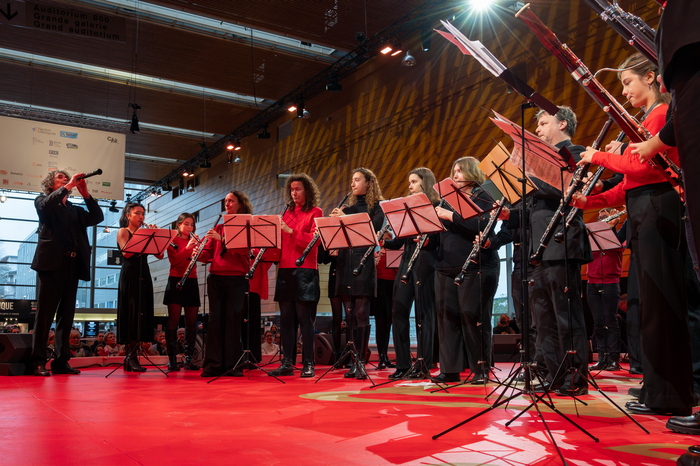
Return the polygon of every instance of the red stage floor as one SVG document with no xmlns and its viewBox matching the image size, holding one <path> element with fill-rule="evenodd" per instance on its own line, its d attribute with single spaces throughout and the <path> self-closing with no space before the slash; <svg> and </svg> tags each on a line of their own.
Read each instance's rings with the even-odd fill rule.
<svg viewBox="0 0 700 466">
<path fill-rule="evenodd" d="M 504 425 L 527 404 L 523 397 L 513 401 L 507 410 L 499 408 L 435 440 L 431 437 L 489 406 L 483 396 L 495 386 L 465 386 L 432 394 L 433 384 L 409 383 L 371 388 L 369 381 L 347 381 L 338 370 L 321 380 L 286 377 L 284 385 L 256 370 L 244 378 L 224 378 L 209 384 L 196 373 L 180 371 L 167 378 L 152 368 L 140 375 L 118 371 L 108 379 L 104 378 L 112 368 L 87 368 L 78 376 L 27 377 L 0 377 L 3 411 L 0 427 L 1 465 L 45 464 L 125 465 L 196 464 L 230 461 L 238 465 L 443 465 L 545 465 L 562 463 L 535 412 L 531 409 L 509 427 Z M 583 398 L 589 406 L 579 406 L 579 419 L 571 400 L 554 396 L 556 406 L 601 441 L 597 443 L 545 407 L 541 409 L 567 461 L 572 465 L 647 465 L 670 464 L 690 445 L 700 444 L 700 437 L 673 434 L 665 428 L 666 417 L 639 416 L 635 417 L 652 433 L 647 435 L 596 392 Z M 630 399 L 626 391 L 640 380 L 623 372 L 602 372 L 596 379 L 606 393 L 621 406 Z M 376 382 L 384 382 L 391 371 L 369 371 Z M 510 364 L 499 364 L 501 378 L 510 370 Z"/>
</svg>

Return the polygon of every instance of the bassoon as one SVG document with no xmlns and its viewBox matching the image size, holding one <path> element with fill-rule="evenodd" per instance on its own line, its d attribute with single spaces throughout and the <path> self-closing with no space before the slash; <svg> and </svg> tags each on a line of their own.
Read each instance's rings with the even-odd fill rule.
<svg viewBox="0 0 700 466">
<path fill-rule="evenodd" d="M 317 230 L 312 239 L 305 249 L 300 257 L 295 261 L 295 265 L 298 267 L 302 266 L 307 256 L 320 238 L 320 231 Z M 348 192 L 336 208 L 340 209 L 343 205 L 352 192 Z"/>
<path fill-rule="evenodd" d="M 626 111 L 622 105 L 605 89 L 584 64 L 569 48 L 566 44 L 562 44 L 555 34 L 533 13 L 527 3 L 515 16 L 523 20 L 546 48 L 552 52 L 559 61 L 593 99 L 615 122 L 627 136 L 632 143 L 643 142 L 652 138 L 648 130 Z M 684 194 L 681 170 L 663 154 L 656 154 L 646 162 L 658 171 L 674 188 L 684 202 Z"/>
<path fill-rule="evenodd" d="M 196 263 L 204 249 L 207 243 L 209 238 L 205 237 L 200 244 L 197 252 L 191 259 L 190 263 L 187 268 L 181 280 L 177 283 L 176 288 L 182 290 L 186 281 L 193 268 L 196 266 Z M 222 214 L 219 214 L 214 224 L 211 229 L 214 229 L 222 218 Z"/>
</svg>

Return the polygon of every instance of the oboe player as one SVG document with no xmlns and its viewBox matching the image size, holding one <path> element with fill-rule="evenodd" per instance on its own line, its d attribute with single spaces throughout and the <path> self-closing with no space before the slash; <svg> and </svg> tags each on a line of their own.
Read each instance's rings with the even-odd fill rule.
<svg viewBox="0 0 700 466">
<path fill-rule="evenodd" d="M 405 272 L 417 246 L 413 238 L 395 239 L 383 242 L 386 249 L 399 249 L 404 244 L 404 250 L 394 284 L 393 311 L 393 337 L 397 369 L 388 379 L 398 379 L 406 377 L 413 379 L 427 379 L 430 375 L 429 371 L 433 363 L 433 348 L 435 328 L 435 271 L 437 250 L 425 248 L 418 255 L 407 282 L 403 283 L 401 279 Z M 439 201 L 439 195 L 433 187 L 436 183 L 435 176 L 429 168 L 420 167 L 411 171 L 408 178 L 409 195 L 424 193 L 435 206 Z M 415 302 L 415 322 L 419 338 L 417 353 L 418 358 L 423 359 L 425 366 L 416 368 L 412 374 L 406 374 L 411 366 L 410 339 L 410 326 L 409 315 Z M 438 235 L 431 235 L 434 242 Z"/>
<path fill-rule="evenodd" d="M 346 317 L 348 321 L 348 328 L 357 328 L 356 347 L 363 367 L 369 339 L 369 327 L 370 308 L 372 300 L 376 295 L 376 267 L 373 260 L 367 261 L 358 276 L 354 276 L 353 271 L 359 264 L 367 249 L 363 247 L 338 251 L 336 278 L 336 294 L 341 296 L 346 310 Z M 351 185 L 352 193 L 349 199 L 349 207 L 343 209 L 337 208 L 332 211 L 330 216 L 338 216 L 366 212 L 372 221 L 375 231 L 379 231 L 384 223 L 384 215 L 379 206 L 379 201 L 383 200 L 382 193 L 376 175 L 369 169 L 363 167 L 353 170 Z M 355 365 L 343 376 L 347 378 L 355 377 L 359 379 L 366 379 L 366 372 Z M 349 339 L 355 337 L 348 335 Z"/>
<path fill-rule="evenodd" d="M 294 353 L 297 332 L 295 322 L 300 325 L 303 342 L 302 369 L 301 377 L 314 377 L 314 328 L 317 306 L 320 296 L 320 289 L 317 262 L 317 246 L 313 248 L 302 265 L 298 268 L 295 263 L 312 239 L 316 229 L 314 219 L 323 216 L 323 212 L 318 206 L 320 199 L 320 191 L 311 177 L 304 173 L 291 175 L 287 180 L 284 191 L 285 203 L 289 206 L 284 214 L 281 222 L 282 236 L 281 253 L 274 299 L 279 303 L 281 318 L 281 330 L 282 346 L 284 357 L 279 368 L 271 372 L 272 376 L 293 376 L 293 363 L 291 358 Z"/>
<path fill-rule="evenodd" d="M 591 249 L 580 212 L 571 223 L 565 243 L 550 241 L 545 250 L 542 263 L 529 270 L 533 285 L 530 289 L 530 303 L 535 318 L 538 351 L 542 351 L 548 372 L 547 380 L 550 384 L 569 349 L 569 341 L 573 340 L 573 348 L 576 352 L 570 362 L 579 373 L 572 382 L 572 377 L 561 378 L 553 388 L 565 395 L 582 395 L 589 392 L 585 378 L 587 371 L 588 348 L 581 295 L 581 265 L 591 261 Z M 530 231 L 528 250 L 530 256 L 534 253 L 562 199 L 562 191 L 533 177 L 538 190 L 528 199 L 529 218 L 524 221 Z M 556 115 L 551 115 L 543 111 L 538 112 L 536 134 L 544 141 L 558 148 L 565 146 L 577 162 L 585 148 L 572 144 L 571 139 L 575 133 L 577 122 L 575 114 L 570 107 L 560 106 Z M 518 228 L 520 221 L 519 211 L 504 209 L 500 218 L 507 221 L 507 227 L 514 229 Z M 571 310 L 572 327 L 569 326 L 569 306 Z"/>
</svg>

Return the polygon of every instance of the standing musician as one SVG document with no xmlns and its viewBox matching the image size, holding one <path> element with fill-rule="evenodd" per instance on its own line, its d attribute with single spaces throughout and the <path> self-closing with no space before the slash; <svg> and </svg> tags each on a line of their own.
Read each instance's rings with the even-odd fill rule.
<svg viewBox="0 0 700 466">
<path fill-rule="evenodd" d="M 338 251 L 336 275 L 336 294 L 341 296 L 346 310 L 346 317 L 348 321 L 348 328 L 357 328 L 357 350 L 361 361 L 363 365 L 368 346 L 369 334 L 369 321 L 371 301 L 376 295 L 377 280 L 374 260 L 367 261 L 358 277 L 353 275 L 353 271 L 359 264 L 366 251 L 365 247 Z M 382 193 L 376 175 L 369 169 L 363 167 L 353 170 L 351 185 L 352 193 L 349 198 L 349 208 L 335 208 L 329 216 L 333 217 L 366 212 L 372 221 L 375 231 L 379 231 L 384 221 L 384 215 L 379 206 L 379 201 L 383 200 Z M 366 378 L 366 373 L 355 365 L 343 376 L 349 378 L 354 377 L 360 379 Z"/>
<path fill-rule="evenodd" d="M 397 370 L 388 379 L 398 379 L 406 377 L 412 379 L 426 379 L 430 377 L 429 371 L 433 362 L 433 346 L 435 330 L 435 271 L 437 250 L 425 248 L 419 253 L 406 283 L 401 282 L 401 277 L 405 274 L 409 262 L 417 246 L 417 242 L 412 238 L 395 239 L 383 242 L 386 249 L 399 249 L 403 244 L 404 250 L 394 283 L 393 308 L 393 317 L 394 325 L 393 336 Z M 433 187 L 436 183 L 435 176 L 429 168 L 419 167 L 410 172 L 408 180 L 409 195 L 425 193 L 434 206 L 439 202 L 439 195 Z M 424 360 L 426 367 L 417 367 L 413 373 L 407 374 L 411 366 L 410 339 L 409 332 L 410 328 L 409 315 L 415 301 L 415 320 L 416 328 L 420 328 L 417 355 Z M 428 243 L 437 241 L 438 235 L 429 235 Z M 428 373 L 424 371 L 427 366 Z"/>
<path fill-rule="evenodd" d="M 562 395 L 583 395 L 589 391 L 585 378 L 587 373 L 588 347 L 581 295 L 581 265 L 591 261 L 591 248 L 580 211 L 571 223 L 567 233 L 567 242 L 550 241 L 545 250 L 541 264 L 531 269 L 533 286 L 530 292 L 530 304 L 535 318 L 538 351 L 542 351 L 548 372 L 547 381 L 551 383 L 569 348 L 569 341 L 573 341 L 574 356 L 567 364 L 574 367 L 578 373 L 574 378 L 566 377 L 563 383 L 553 387 Z M 562 191 L 533 177 L 538 190 L 529 198 L 527 206 L 529 212 L 526 221 L 530 231 L 530 243 L 528 248 L 530 255 L 537 250 L 539 243 L 562 199 Z M 565 146 L 578 161 L 585 147 L 573 145 L 571 138 L 575 133 L 577 122 L 575 114 L 570 107 L 560 106 L 557 114 L 553 116 L 541 110 L 536 116 L 538 126 L 536 132 L 540 139 L 558 149 Z M 520 211 L 504 209 L 500 219 L 508 220 L 507 226 L 514 229 L 519 227 Z M 572 327 L 569 326 L 569 308 L 571 312 Z"/>
<path fill-rule="evenodd" d="M 91 251 L 86 232 L 88 227 L 96 225 L 103 220 L 103 212 L 89 193 L 82 172 L 71 177 L 64 171 L 51 171 L 42 181 L 42 194 L 35 199 L 35 206 L 39 219 L 38 242 L 31 268 L 37 272 L 38 300 L 34 328 L 31 359 L 34 376 L 51 376 L 50 372 L 46 370 L 47 345 L 51 324 L 56 314 L 57 324 L 55 336 L 56 356 L 51 365 L 53 374 L 79 374 L 80 370 L 71 368 L 68 362 L 71 357 L 69 341 L 74 315 L 78 280 L 90 281 L 89 262 Z M 88 210 L 73 205 L 67 198 L 74 186 L 78 188 Z"/>
<path fill-rule="evenodd" d="M 594 323 L 594 333 L 597 347 L 598 359 L 596 364 L 589 366 L 589 370 L 596 371 L 604 370 L 609 371 L 615 371 L 620 370 L 619 360 L 620 352 L 620 330 L 617 317 L 617 312 L 620 295 L 620 279 L 622 272 L 622 262 L 623 248 L 613 250 L 599 251 L 593 253 L 593 259 L 587 266 L 587 302 L 592 314 Z M 619 213 L 614 209 L 600 209 L 598 220 L 601 221 L 610 216 Z M 619 221 L 619 217 L 608 221 L 608 225 L 615 232 L 615 228 Z"/>
<path fill-rule="evenodd" d="M 148 255 L 122 252 L 124 259 L 120 273 L 118 289 L 117 334 L 120 341 L 129 344 L 123 366 L 124 371 L 145 372 L 146 368 L 142 367 L 139 362 L 136 349 L 139 342 L 151 341 L 154 328 L 154 299 L 153 286 L 148 263 Z M 117 234 L 117 243 L 121 252 L 137 230 L 143 227 L 152 228 L 158 228 L 154 225 L 148 225 L 144 224 L 145 214 L 145 207 L 139 203 L 130 203 L 125 206 L 120 219 L 120 228 Z M 162 254 L 155 257 L 159 259 L 163 258 Z"/>
<path fill-rule="evenodd" d="M 210 274 L 207 281 L 210 309 L 210 318 L 206 341 L 206 349 L 201 377 L 215 377 L 231 370 L 242 354 L 241 331 L 241 324 L 245 311 L 245 299 L 249 286 L 245 276 L 249 269 L 248 248 L 227 249 L 225 245 L 224 228 L 222 223 L 207 232 L 208 241 L 198 260 L 210 264 Z M 240 191 L 232 190 L 226 196 L 224 202 L 227 215 L 251 214 L 253 209 L 248 197 Z M 228 373 L 232 376 L 243 376 L 242 370 L 238 369 Z"/>
<path fill-rule="evenodd" d="M 271 372 L 271 376 L 292 376 L 294 371 L 291 357 L 294 353 L 297 332 L 295 322 L 299 324 L 303 341 L 302 370 L 301 377 L 314 377 L 314 327 L 318 302 L 320 298 L 320 288 L 317 261 L 318 249 L 314 247 L 304 263 L 298 268 L 295 263 L 312 239 L 316 230 L 314 219 L 324 216 L 318 205 L 320 200 L 320 191 L 312 178 L 304 173 L 290 175 L 284 189 L 285 203 L 289 206 L 283 216 L 281 224 L 282 234 L 281 254 L 274 298 L 279 304 L 281 316 L 281 335 L 284 358 L 279 368 Z"/>
<path fill-rule="evenodd" d="M 457 286 L 454 282 L 473 247 L 474 238 L 488 225 L 488 214 L 465 220 L 451 210 L 436 206 L 436 211 L 447 231 L 439 234 L 439 248 L 437 256 L 435 280 L 435 300 L 437 304 L 437 317 L 440 340 L 440 374 L 430 380 L 439 383 L 460 381 L 460 373 L 467 365 L 473 376 L 471 384 L 485 384 L 488 380 L 492 357 L 491 343 L 492 339 L 491 311 L 500 273 L 500 262 L 497 250 L 484 249 L 480 252 L 479 263 L 469 268 L 461 285 Z M 487 193 L 478 186 L 486 180 L 484 172 L 478 167 L 479 161 L 473 157 L 462 157 L 454 162 L 452 168 L 452 179 L 481 209 L 492 208 L 491 200 Z M 466 347 L 467 360 L 465 365 L 464 352 Z"/>
<path fill-rule="evenodd" d="M 198 366 L 193 363 L 193 359 L 196 337 L 196 320 L 200 304 L 200 298 L 196 267 L 191 272 L 186 280 L 182 289 L 177 289 L 177 284 L 184 275 L 191 260 L 192 254 L 200 239 L 195 235 L 196 228 L 194 216 L 189 213 L 181 213 L 178 218 L 176 224 L 178 233 L 167 249 L 167 253 L 170 264 L 170 271 L 168 281 L 164 295 L 163 304 L 167 305 L 168 311 L 168 321 L 165 334 L 168 359 L 168 371 L 178 371 L 176 343 L 178 327 L 181 311 L 184 307 L 185 313 L 185 368 L 191 370 L 199 370 Z"/>
<path fill-rule="evenodd" d="M 262 309 L 262 301 L 269 299 L 269 287 L 268 272 L 275 259 L 271 259 L 275 251 L 279 251 L 273 249 L 266 252 L 263 256 L 249 282 L 250 289 L 248 303 L 248 315 L 244 312 L 243 318 L 241 324 L 242 340 L 243 348 L 250 350 L 252 356 L 258 362 L 262 361 L 262 348 L 259 344 L 261 333 Z"/>
<path fill-rule="evenodd" d="M 637 414 L 690 415 L 694 404 L 692 366 L 685 278 L 686 246 L 682 218 L 684 209 L 679 195 L 660 173 L 631 153 L 633 147 L 628 147 L 622 156 L 588 149 L 582 156 L 582 161 L 601 165 L 625 175 L 623 181 L 612 189 L 594 196 L 575 196 L 573 203 L 578 208 L 597 208 L 625 203 L 627 207 L 632 249 L 635 255 L 640 295 L 640 326 L 644 382 L 638 403 L 631 403 L 627 409 Z M 640 54 L 634 54 L 626 59 L 619 67 L 624 70 L 618 74 L 623 86 L 623 94 L 634 107 L 645 109 L 646 115 L 642 124 L 653 136 L 665 125 L 668 96 L 661 93 L 656 78 L 658 69 Z M 678 162 L 678 151 L 670 148 L 667 152 L 670 161 Z"/>
<path fill-rule="evenodd" d="M 393 319 L 392 312 L 392 300 L 394 285 L 397 275 L 397 269 L 393 268 L 387 268 L 387 260 L 384 247 L 374 254 L 377 273 L 377 295 L 372 304 L 371 313 L 375 319 L 375 337 L 379 359 L 377 367 L 378 371 L 396 367 L 397 366 L 388 359 L 388 347 L 391 336 Z M 385 231 L 383 239 L 391 239 L 391 233 Z"/>
</svg>

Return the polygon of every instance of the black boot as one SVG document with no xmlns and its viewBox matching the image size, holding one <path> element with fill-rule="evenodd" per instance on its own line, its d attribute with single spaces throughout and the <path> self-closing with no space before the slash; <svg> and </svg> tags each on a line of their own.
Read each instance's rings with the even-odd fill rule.
<svg viewBox="0 0 700 466">
<path fill-rule="evenodd" d="M 294 369 L 290 358 L 283 358 L 282 362 L 278 369 L 272 371 L 268 374 L 275 377 L 284 376 L 290 376 L 294 374 Z"/>
<path fill-rule="evenodd" d="M 192 330 L 186 330 L 185 358 L 185 369 L 190 370 L 199 370 L 199 366 L 193 362 L 194 357 L 194 353 L 196 345 L 196 334 L 193 328 Z"/>
<path fill-rule="evenodd" d="M 315 363 L 312 361 L 307 361 L 303 363 L 303 368 L 302 372 L 300 376 L 302 378 L 307 378 L 314 377 L 315 373 L 314 369 Z"/>
<path fill-rule="evenodd" d="M 607 371 L 618 371 L 620 370 L 619 359 L 619 354 L 614 353 L 610 353 L 605 369 Z"/>
<path fill-rule="evenodd" d="M 387 359 L 386 355 L 380 354 L 378 363 L 377 370 L 383 370 L 387 369 L 388 365 L 387 367 L 388 357 Z"/>
<path fill-rule="evenodd" d="M 168 371 L 179 371 L 180 368 L 177 362 L 177 352 L 175 344 L 177 337 L 177 329 L 166 329 L 165 335 L 166 339 L 166 349 L 168 357 Z"/>
<path fill-rule="evenodd" d="M 141 366 L 138 357 L 138 352 L 137 350 L 138 342 L 129 342 L 129 355 L 126 356 L 124 362 L 124 371 L 139 372 L 145 372 L 147 369 Z"/>
<path fill-rule="evenodd" d="M 606 354 L 602 353 L 598 352 L 599 357 L 598 361 L 594 364 L 589 366 L 589 371 L 600 371 L 605 369 L 608 364 L 608 359 Z"/>
</svg>

